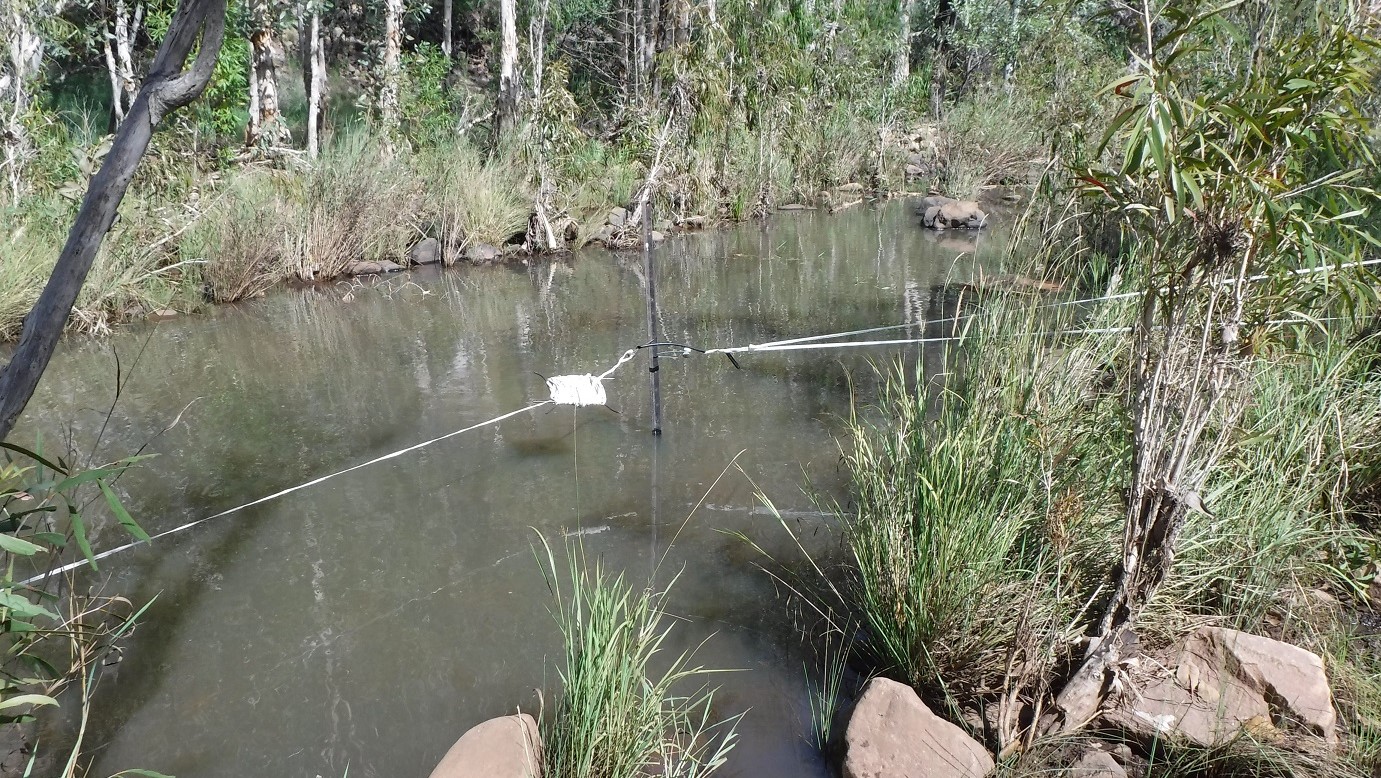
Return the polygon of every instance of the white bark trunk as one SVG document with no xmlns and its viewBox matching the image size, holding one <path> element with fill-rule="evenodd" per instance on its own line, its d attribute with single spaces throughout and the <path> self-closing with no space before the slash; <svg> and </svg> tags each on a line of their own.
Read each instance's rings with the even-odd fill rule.
<svg viewBox="0 0 1381 778">
<path fill-rule="evenodd" d="M 249 85 L 250 95 L 249 119 L 246 134 L 246 146 L 262 145 L 270 148 L 284 146 L 289 141 L 289 133 L 280 113 L 278 80 L 276 71 L 273 10 L 268 0 L 261 0 L 251 6 L 250 59 Z"/>
<path fill-rule="evenodd" d="M 516 7 L 515 0 L 501 0 L 501 54 L 498 105 L 498 122 L 500 136 L 507 135 L 516 127 L 518 106 L 517 58 Z"/>
<path fill-rule="evenodd" d="M 310 19 L 307 41 L 307 65 L 306 69 L 308 106 L 306 148 L 309 158 L 315 159 L 319 152 L 320 119 L 325 85 L 325 63 L 320 31 L 320 13 L 314 9 Z"/>
<path fill-rule="evenodd" d="M 117 126 L 123 121 L 124 113 L 124 102 L 118 66 L 111 43 L 114 34 L 106 34 L 103 43 L 103 52 L 111 88 L 111 106 L 113 125 Z"/>
<path fill-rule="evenodd" d="M 144 8 L 142 4 L 136 7 L 132 16 L 128 14 L 123 0 L 117 0 L 116 7 L 115 34 L 115 55 L 121 86 L 124 109 L 122 113 L 127 112 L 137 92 L 138 85 L 134 74 L 132 50 L 134 40 L 142 23 Z"/>
<path fill-rule="evenodd" d="M 379 101 L 380 119 L 384 130 L 386 149 L 391 142 L 400 124 L 399 105 L 399 97 L 401 73 L 401 47 L 403 7 L 403 0 L 385 0 L 385 26 L 381 82 Z"/>
<path fill-rule="evenodd" d="M 11 2 L 0 15 L 0 29 L 3 33 L 4 57 L 0 62 L 0 110 L 4 111 L 0 123 L 0 144 L 3 148 L 3 159 L 0 164 L 3 169 L 11 203 L 16 205 L 22 194 L 23 169 L 32 152 L 25 123 L 30 103 L 28 83 L 41 64 L 42 42 L 34 25 L 33 10 L 24 8 L 23 2 Z"/>
<path fill-rule="evenodd" d="M 448 60 L 452 58 L 453 54 L 453 0 L 444 0 L 443 7 L 443 23 L 442 52 Z"/>
<path fill-rule="evenodd" d="M 898 43 L 899 47 L 897 53 L 892 80 L 893 86 L 898 86 L 906 81 L 910 75 L 911 34 L 912 16 L 911 10 L 912 0 L 900 0 L 899 17 L 899 29 L 900 37 Z"/>
</svg>

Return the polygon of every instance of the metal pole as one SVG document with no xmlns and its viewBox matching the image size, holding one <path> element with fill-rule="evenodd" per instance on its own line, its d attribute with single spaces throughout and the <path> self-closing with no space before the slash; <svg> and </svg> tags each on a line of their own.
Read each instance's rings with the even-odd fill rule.
<svg viewBox="0 0 1381 778">
<path fill-rule="evenodd" d="M 655 267 L 653 260 L 651 246 L 652 200 L 649 194 L 643 208 L 642 239 L 643 265 L 646 282 L 646 302 L 649 344 L 659 342 L 657 318 Z M 662 435 L 662 415 L 658 347 L 654 345 L 650 347 L 651 400 L 654 435 Z"/>
</svg>

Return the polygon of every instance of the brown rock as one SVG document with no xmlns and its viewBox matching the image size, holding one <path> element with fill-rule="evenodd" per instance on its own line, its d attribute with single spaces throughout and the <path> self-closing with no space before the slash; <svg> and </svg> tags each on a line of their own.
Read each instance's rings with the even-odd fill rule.
<svg viewBox="0 0 1381 778">
<path fill-rule="evenodd" d="M 441 260 L 440 244 L 436 239 L 427 237 L 410 248 L 408 256 L 409 264 L 420 265 L 435 264 Z"/>
<path fill-rule="evenodd" d="M 705 227 L 707 223 L 707 217 L 700 215 L 687 217 L 681 221 L 681 227 L 688 229 L 701 229 Z"/>
<path fill-rule="evenodd" d="M 1079 758 L 1072 763 L 1065 774 L 1069 778 L 1127 778 L 1127 773 L 1124 767 L 1108 752 L 1098 748 L 1091 748 L 1083 753 Z"/>
<path fill-rule="evenodd" d="M 382 272 L 381 263 L 372 261 L 355 261 L 346 266 L 345 273 L 349 275 L 362 275 L 377 274 Z"/>
<path fill-rule="evenodd" d="M 842 778 L 981 778 L 994 768 L 993 760 L 983 747 L 958 727 L 934 715 L 908 686 L 882 678 L 874 678 L 866 687 L 847 725 Z"/>
<path fill-rule="evenodd" d="M 959 228 L 976 229 L 985 226 L 987 221 L 987 215 L 975 201 L 959 201 L 945 204 L 941 206 L 936 220 L 937 224 L 942 222 L 945 228 Z"/>
<path fill-rule="evenodd" d="M 843 184 L 838 187 L 838 191 L 843 192 L 861 192 L 864 188 L 861 183 L 853 182 Z"/>
<path fill-rule="evenodd" d="M 502 251 L 498 248 L 488 244 L 478 243 L 467 247 L 464 253 L 464 258 L 469 261 L 475 264 L 488 264 L 496 262 L 502 257 Z"/>
<path fill-rule="evenodd" d="M 1192 634 L 1183 644 L 1174 676 L 1145 681 L 1135 699 L 1123 699 L 1117 707 L 1103 715 L 1105 722 L 1140 740 L 1172 736 L 1206 747 L 1222 744 L 1245 729 L 1260 736 L 1276 737 L 1276 729 L 1301 729 L 1319 736 L 1329 743 L 1337 743 L 1336 716 L 1322 661 L 1317 655 L 1287 643 L 1219 627 L 1206 627 Z"/>
<path fill-rule="evenodd" d="M 542 746 L 536 723 L 530 715 L 520 714 L 488 720 L 470 729 L 451 747 L 435 770 L 430 774 L 430 778 L 541 778 Z"/>
<path fill-rule="evenodd" d="M 920 215 L 926 215 L 932 209 L 958 201 L 953 198 L 932 194 L 922 198 L 915 211 Z"/>
<path fill-rule="evenodd" d="M 1206 627 L 1193 634 L 1186 642 L 1177 680 L 1202 698 L 1214 700 L 1231 693 L 1230 688 L 1241 686 L 1270 705 L 1271 721 L 1282 721 L 1286 725 L 1297 724 L 1331 742 L 1336 740 L 1336 714 L 1322 660 L 1319 656 L 1294 645 L 1229 629 Z"/>
<path fill-rule="evenodd" d="M 379 266 L 379 272 L 384 273 L 389 273 L 402 271 L 404 268 L 399 264 L 389 260 L 383 260 L 377 263 Z"/>
</svg>

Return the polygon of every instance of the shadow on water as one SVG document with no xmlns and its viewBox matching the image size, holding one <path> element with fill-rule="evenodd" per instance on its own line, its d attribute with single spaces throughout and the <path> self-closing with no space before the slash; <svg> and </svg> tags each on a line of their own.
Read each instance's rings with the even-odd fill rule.
<svg viewBox="0 0 1381 778">
<path fill-rule="evenodd" d="M 797 530 L 829 549 L 832 523 L 806 492 L 842 495 L 837 437 L 851 404 L 876 397 L 875 368 L 898 359 L 932 377 L 945 373 L 945 350 L 925 343 L 898 347 L 744 354 L 737 370 L 722 356 L 663 360 L 666 432 L 659 441 L 650 434 L 646 363 L 642 356 L 607 383 L 612 408 L 537 410 L 372 466 L 107 560 L 105 589 L 158 600 L 97 692 L 93 775 L 142 766 L 187 778 L 270 775 L 425 776 L 462 730 L 485 718 L 535 706 L 534 687 L 553 691 L 557 635 L 533 542 L 568 537 L 636 580 L 680 574 L 671 603 L 680 618 L 673 648 L 703 647 L 698 662 L 745 671 L 722 676 L 717 708 L 728 715 L 749 709 L 727 776 L 825 775 L 807 741 L 810 723 L 797 621 L 736 532 L 783 556 L 792 550 L 782 526 L 756 499 L 761 488 Z M 542 376 L 602 372 L 646 334 L 638 256 L 593 249 L 571 258 L 500 267 L 432 270 L 378 282 L 286 291 L 250 304 L 118 335 L 120 349 L 148 338 L 141 375 L 129 385 L 107 433 L 108 452 L 132 452 L 197 397 L 180 425 L 150 446 L 159 457 L 121 481 L 130 509 L 153 533 L 546 398 Z M 939 320 L 970 304 L 963 285 L 977 278 L 987 244 L 924 234 L 904 202 L 876 209 L 799 215 L 669 241 L 658 249 L 661 329 L 669 341 L 722 347 L 892 324 L 911 324 L 898 337 L 947 335 Z M 98 344 L 73 341 L 60 353 L 18 435 L 71 423 L 88 440 L 100 421 L 81 409 L 107 406 L 112 389 Z M 98 550 L 124 541 L 119 532 L 101 526 L 94 537 Z"/>
</svg>

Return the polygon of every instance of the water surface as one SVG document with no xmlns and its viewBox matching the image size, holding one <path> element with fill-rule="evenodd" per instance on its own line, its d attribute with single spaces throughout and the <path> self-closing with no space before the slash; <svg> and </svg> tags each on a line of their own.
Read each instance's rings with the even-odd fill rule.
<svg viewBox="0 0 1381 778">
<path fill-rule="evenodd" d="M 97 776 L 139 766 L 186 778 L 261 776 L 425 776 L 460 733 L 485 718 L 538 707 L 535 688 L 553 691 L 559 646 L 549 596 L 533 547 L 538 538 L 579 538 L 587 553 L 638 582 L 680 575 L 670 604 L 680 620 L 676 648 L 705 643 L 700 662 L 742 671 L 722 677 L 717 713 L 747 712 L 726 776 L 825 775 L 807 740 L 810 724 L 801 644 L 787 603 L 735 532 L 789 557 L 790 539 L 754 495 L 768 495 L 802 536 L 827 546 L 830 526 L 807 492 L 842 495 L 837 438 L 853 387 L 867 395 L 870 358 L 937 362 L 940 347 L 913 345 L 844 352 L 826 350 L 739 356 L 741 371 L 719 356 L 663 359 L 665 435 L 651 435 L 646 365 L 641 356 L 608 384 L 611 408 L 542 408 L 112 557 L 80 583 L 155 604 L 97 689 L 88 743 Z M 603 371 L 626 349 L 647 339 L 640 256 L 588 249 L 573 257 L 500 267 L 424 271 L 379 281 L 284 291 L 250 304 L 128 330 L 107 341 L 70 341 L 51 367 L 15 439 L 47 438 L 110 459 L 147 448 L 158 455 L 118 484 L 135 516 L 154 533 L 546 398 L 542 376 Z M 657 249 L 661 325 L 667 338 L 703 348 L 938 318 L 955 306 L 949 283 L 968 281 L 976 271 L 973 241 L 923 232 L 904 202 L 833 215 L 802 213 L 670 241 Z M 115 351 L 127 378 L 109 425 L 100 432 L 115 389 Z M 125 541 L 118 528 L 100 527 L 92 538 L 98 551 Z"/>
</svg>

